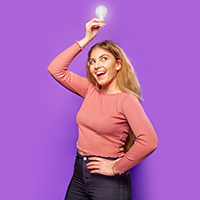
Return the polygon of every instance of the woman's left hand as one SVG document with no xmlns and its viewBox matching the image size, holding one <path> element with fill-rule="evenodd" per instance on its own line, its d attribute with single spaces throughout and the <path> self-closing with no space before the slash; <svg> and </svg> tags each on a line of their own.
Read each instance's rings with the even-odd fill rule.
<svg viewBox="0 0 200 200">
<path fill-rule="evenodd" d="M 109 176 L 113 176 L 117 173 L 114 167 L 115 162 L 116 162 L 121 159 L 120 158 L 116 160 L 108 160 L 103 158 L 97 157 L 90 157 L 87 159 L 91 161 L 85 165 L 87 166 L 87 167 L 90 171 L 90 173 L 96 173 Z"/>
</svg>

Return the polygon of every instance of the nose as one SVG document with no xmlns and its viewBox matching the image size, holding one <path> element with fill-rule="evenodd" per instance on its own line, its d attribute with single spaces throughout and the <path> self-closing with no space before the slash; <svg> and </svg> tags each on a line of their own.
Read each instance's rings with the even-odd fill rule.
<svg viewBox="0 0 200 200">
<path fill-rule="evenodd" d="M 100 62 L 96 61 L 95 66 L 94 65 L 95 70 L 99 69 L 101 67 Z"/>
</svg>

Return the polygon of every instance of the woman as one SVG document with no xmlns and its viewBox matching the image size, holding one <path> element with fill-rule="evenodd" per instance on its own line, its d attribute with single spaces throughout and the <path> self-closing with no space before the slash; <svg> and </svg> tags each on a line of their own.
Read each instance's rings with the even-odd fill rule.
<svg viewBox="0 0 200 200">
<path fill-rule="evenodd" d="M 79 130 L 79 135 L 77 143 L 78 150 L 74 167 L 74 173 L 66 194 L 65 199 L 78 200 L 92 199 L 101 200 L 131 199 L 131 189 L 129 169 L 136 165 L 155 150 L 158 142 L 156 134 L 152 125 L 145 113 L 140 103 L 141 95 L 140 86 L 131 64 L 122 49 L 116 43 L 109 41 L 104 41 L 93 46 L 89 51 L 87 63 L 87 74 L 88 78 L 81 77 L 68 70 L 68 66 L 75 57 L 97 34 L 100 28 L 103 28 L 106 24 L 101 20 L 94 18 L 86 24 L 86 32 L 85 36 L 82 40 L 78 41 L 55 58 L 48 67 L 49 71 L 56 80 L 69 90 L 83 97 L 84 101 L 77 115 L 77 122 Z M 134 136 L 135 140 L 132 146 Z"/>
</svg>

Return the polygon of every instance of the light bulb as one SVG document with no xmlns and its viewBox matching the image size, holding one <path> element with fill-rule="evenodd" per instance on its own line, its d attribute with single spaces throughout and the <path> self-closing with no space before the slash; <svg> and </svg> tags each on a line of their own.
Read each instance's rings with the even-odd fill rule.
<svg viewBox="0 0 200 200">
<path fill-rule="evenodd" d="M 107 11 L 106 7 L 102 5 L 101 5 L 97 7 L 95 11 L 96 13 L 96 14 L 100 20 L 104 21 Z"/>
</svg>

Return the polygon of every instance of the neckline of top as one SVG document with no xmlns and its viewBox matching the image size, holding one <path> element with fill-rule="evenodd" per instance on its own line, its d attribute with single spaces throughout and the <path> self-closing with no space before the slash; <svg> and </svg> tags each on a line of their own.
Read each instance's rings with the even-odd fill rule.
<svg viewBox="0 0 200 200">
<path fill-rule="evenodd" d="M 110 96 L 117 95 L 125 93 L 124 92 L 110 93 L 105 93 L 101 90 L 99 90 L 102 95 Z"/>
</svg>

